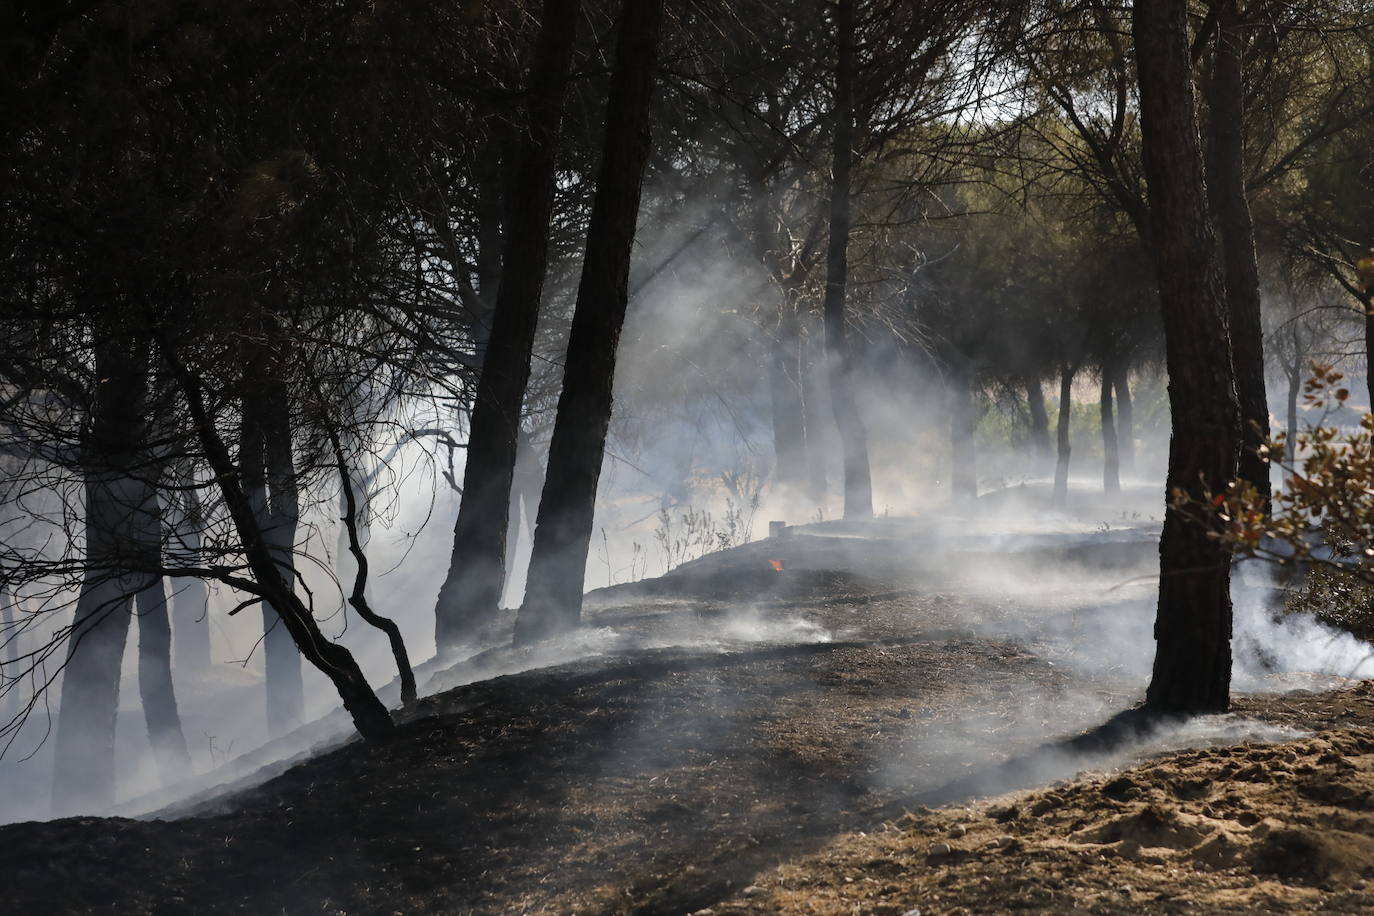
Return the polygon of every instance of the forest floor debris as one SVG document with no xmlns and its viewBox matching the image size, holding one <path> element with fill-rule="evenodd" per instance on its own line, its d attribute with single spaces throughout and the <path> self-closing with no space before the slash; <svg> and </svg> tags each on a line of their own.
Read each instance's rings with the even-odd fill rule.
<svg viewBox="0 0 1374 916">
<path fill-rule="evenodd" d="M 351 743 L 172 821 L 88 818 L 0 827 L 6 872 L 5 905 L 12 912 L 638 913 L 1041 912 L 1345 912 L 1374 907 L 1374 755 L 1374 689 L 1363 683 L 1315 692 L 1331 680 L 1287 678 L 1280 692 L 1239 696 L 1233 714 L 1144 735 L 1131 747 L 1094 753 L 1046 739 L 1076 735 L 1135 703 L 1144 679 L 1100 656 L 1079 665 L 1069 651 L 1100 618 L 1147 613 L 1124 599 L 979 595 L 924 586 L 874 568 L 807 569 L 806 551 L 820 548 L 799 540 L 785 567 L 798 575 L 757 588 L 725 586 L 729 577 L 609 590 L 589 602 L 589 626 L 636 637 L 608 655 L 467 684 L 432 696 L 386 747 Z M 775 543 L 734 554 L 744 584 Z M 668 646 L 689 630 L 700 637 L 684 646 Z M 1092 645 L 1095 657 L 1131 648 Z"/>
</svg>

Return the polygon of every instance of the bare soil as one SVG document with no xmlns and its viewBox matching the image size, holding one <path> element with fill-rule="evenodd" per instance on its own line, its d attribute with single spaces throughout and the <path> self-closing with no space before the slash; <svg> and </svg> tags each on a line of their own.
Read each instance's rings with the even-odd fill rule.
<svg viewBox="0 0 1374 916">
<path fill-rule="evenodd" d="M 1367 685 L 1237 697 L 1235 714 L 1202 725 L 1090 731 L 1135 701 L 1143 685 L 1137 668 L 1111 659 L 1141 648 L 1093 646 L 1088 660 L 1073 653 L 1094 620 L 1144 612 L 1130 595 L 987 595 L 951 574 L 952 555 L 900 538 L 856 546 L 834 536 L 763 542 L 650 582 L 607 590 L 588 599 L 587 632 L 606 643 L 602 655 L 445 689 L 425 700 L 384 747 L 351 742 L 254 787 L 167 811 L 164 819 L 84 818 L 0 827 L 5 911 L 19 913 L 750 913 L 1143 912 L 1350 912 L 1374 908 L 1374 772 L 1374 693 Z M 1041 540 L 1018 545 L 1026 568 L 1092 563 L 1126 578 L 1153 553 L 1147 540 L 1126 537 L 1083 549 Z M 510 649 L 493 649 L 434 676 L 435 689 L 511 661 Z"/>
</svg>

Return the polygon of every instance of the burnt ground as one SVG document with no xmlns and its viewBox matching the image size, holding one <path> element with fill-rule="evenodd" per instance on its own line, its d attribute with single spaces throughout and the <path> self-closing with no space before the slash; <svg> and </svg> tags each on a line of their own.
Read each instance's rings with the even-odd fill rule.
<svg viewBox="0 0 1374 916">
<path fill-rule="evenodd" d="M 1364 685 L 1239 696 L 1233 716 L 1151 730 L 1123 748 L 1055 742 L 1098 724 L 1139 697 L 1149 646 L 1129 644 L 1119 623 L 1148 617 L 1147 589 L 1122 588 L 1154 556 L 1150 539 L 1127 532 L 1093 538 L 1027 536 L 990 555 L 908 535 L 860 539 L 833 525 L 824 535 L 763 542 L 684 567 L 668 577 L 593 594 L 577 647 L 594 657 L 440 689 L 495 670 L 548 659 L 493 648 L 431 677 L 433 691 L 385 747 L 349 742 L 250 789 L 182 805 L 157 819 L 84 818 L 0 827 L 6 912 L 486 913 L 999 912 L 1014 908 L 1055 912 L 1354 910 L 1374 907 L 1363 883 L 1374 865 L 1374 694 Z M 1108 587 L 1068 587 L 1075 567 L 1107 570 Z M 986 797 L 1059 780 L 1050 788 Z M 1086 767 L 1106 772 L 1064 781 Z"/>
</svg>

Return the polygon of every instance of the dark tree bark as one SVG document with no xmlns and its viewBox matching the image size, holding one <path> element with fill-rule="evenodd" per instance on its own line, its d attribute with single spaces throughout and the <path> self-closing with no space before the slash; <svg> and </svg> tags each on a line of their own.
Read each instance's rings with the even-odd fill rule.
<svg viewBox="0 0 1374 916">
<path fill-rule="evenodd" d="M 838 0 L 834 10 L 837 50 L 833 120 L 832 174 L 830 188 L 827 272 L 823 312 L 828 359 L 831 403 L 841 440 L 844 472 L 844 518 L 849 519 L 870 518 L 873 514 L 871 477 L 866 434 L 852 390 L 853 366 L 845 329 L 848 270 L 847 252 L 850 234 L 854 116 L 854 84 L 856 64 L 854 0 Z"/>
<path fill-rule="evenodd" d="M 345 531 L 349 550 L 355 565 L 354 583 L 347 600 L 364 621 L 386 634 L 397 667 L 402 706 L 413 706 L 417 699 L 417 689 L 414 674 L 400 629 L 392 619 L 378 614 L 372 609 L 366 595 L 369 572 L 369 563 L 361 542 L 359 531 L 359 507 L 355 492 L 355 476 L 348 463 L 337 427 L 326 419 L 325 425 L 339 476 L 343 506 L 343 513 L 340 520 Z M 317 402 L 326 403 L 317 385 L 315 391 Z"/>
<path fill-rule="evenodd" d="M 1243 81 L 1243 43 L 1236 0 L 1218 0 L 1216 42 L 1210 81 L 1205 82 L 1210 110 L 1206 176 L 1209 201 L 1220 239 L 1232 356 L 1242 427 L 1242 446 L 1237 475 L 1253 484 L 1262 496 L 1266 513 L 1271 495 L 1269 466 L 1262 449 L 1268 439 L 1269 415 L 1266 390 L 1259 276 L 1256 259 L 1253 222 L 1247 197 L 1244 142 L 1245 92 Z"/>
<path fill-rule="evenodd" d="M 1239 418 L 1226 322 L 1225 293 L 1216 241 L 1209 216 L 1190 67 L 1186 0 L 1136 0 L 1132 15 L 1141 103 L 1143 154 L 1151 210 L 1152 244 L 1161 298 L 1172 423 L 1166 496 L 1169 500 L 1160 543 L 1160 593 L 1155 627 L 1156 657 L 1145 705 L 1156 713 L 1187 714 L 1224 711 L 1228 707 L 1231 664 L 1230 555 L 1208 535 L 1209 530 L 1170 497 L 1176 489 L 1201 502 L 1208 491 L 1221 493 L 1235 474 L 1239 443 Z"/>
<path fill-rule="evenodd" d="M 1049 432 L 1049 423 L 1042 385 L 1039 379 L 1028 379 L 1025 384 L 1030 421 L 1030 442 L 1033 465 L 1036 474 L 1041 474 L 1049 466 L 1051 458 L 1051 448 Z"/>
<path fill-rule="evenodd" d="M 15 664 L 20 653 L 19 636 L 18 603 L 8 591 L 0 587 L 0 651 L 0 665 Z"/>
<path fill-rule="evenodd" d="M 823 334 L 813 333 L 807 336 L 802 345 L 801 382 L 807 469 L 806 492 L 809 501 L 817 507 L 824 507 L 828 498 L 827 450 L 825 440 L 825 432 L 828 427 L 825 416 L 825 397 L 822 393 L 825 384 L 827 361 L 823 342 L 819 339 Z"/>
<path fill-rule="evenodd" d="M 1104 468 L 1103 472 L 1104 492 L 1109 495 L 1120 493 L 1120 465 L 1117 426 L 1113 409 L 1112 382 L 1113 370 L 1109 367 L 1103 367 L 1100 388 L 1100 416 L 1104 453 Z"/>
<path fill-rule="evenodd" d="M 171 597 L 173 646 L 176 669 L 184 675 L 199 674 L 208 670 L 211 664 L 211 649 L 208 616 L 208 588 L 204 579 L 189 576 L 174 583 Z M 174 484 L 179 488 L 179 506 L 166 509 L 170 534 L 169 553 L 173 559 L 187 560 L 196 557 L 201 547 L 204 521 L 199 492 L 192 488 L 193 481 L 189 467 L 180 468 Z"/>
<path fill-rule="evenodd" d="M 291 446 L 292 440 L 288 392 L 279 374 L 280 370 L 265 359 L 255 363 L 263 368 L 263 374 L 250 382 L 242 398 L 243 442 L 240 456 L 244 489 L 253 508 L 258 526 L 284 581 L 294 589 L 295 569 L 295 540 L 300 517 Z M 273 602 L 267 600 L 262 607 L 266 708 L 269 735 L 279 736 L 298 726 L 304 719 L 304 691 L 300 654 L 289 628 L 281 625 L 282 615 Z"/>
<path fill-rule="evenodd" d="M 541 26 L 528 79 L 527 106 L 528 130 L 519 151 L 507 207 L 507 233 L 492 330 L 480 374 L 467 451 L 462 502 L 455 527 L 450 566 L 436 603 L 436 647 L 443 656 L 472 638 L 497 615 L 504 579 L 509 505 L 521 417 L 546 269 L 556 173 L 556 155 L 569 69 L 581 0 L 544 0 Z"/>
<path fill-rule="evenodd" d="M 628 302 L 628 278 L 645 167 L 650 153 L 650 105 L 663 13 L 663 0 L 626 0 L 622 8 L 605 118 L 606 129 L 560 395 L 538 515 L 525 598 L 516 620 L 515 641 L 525 644 L 572 628 L 579 622 L 596 495 L 611 411 L 616 352 Z"/>
<path fill-rule="evenodd" d="M 505 590 L 503 606 L 519 606 L 523 596 L 523 572 L 528 563 L 528 554 L 532 544 L 538 502 L 544 479 L 544 469 L 539 459 L 537 449 L 529 433 L 523 427 L 518 435 L 517 455 L 508 510 L 508 541 L 506 551 Z M 516 594 L 515 582 L 521 582 L 520 594 Z"/>
<path fill-rule="evenodd" d="M 97 384 L 91 409 L 90 431 L 83 445 L 82 461 L 85 478 L 85 572 L 68 641 L 56 732 L 53 809 L 56 816 L 103 809 L 115 800 L 114 746 L 122 661 L 131 618 L 131 603 L 140 577 L 132 571 L 151 559 L 139 554 L 143 539 L 125 536 L 132 529 L 156 531 L 158 521 L 149 504 L 150 488 L 137 476 L 145 434 L 148 361 L 147 349 L 122 336 L 97 342 L 95 355 Z"/>
<path fill-rule="evenodd" d="M 1286 450 L 1284 461 L 1291 466 L 1296 463 L 1296 456 L 1298 429 L 1298 404 L 1303 378 L 1304 369 L 1308 361 L 1308 341 L 1304 339 L 1299 322 L 1293 319 L 1290 323 L 1289 334 L 1292 345 L 1291 360 L 1285 361 L 1283 367 L 1287 384 L 1286 397 Z M 1370 399 L 1374 405 L 1374 382 L 1371 382 Z"/>
<path fill-rule="evenodd" d="M 160 778 L 165 785 L 190 774 L 191 761 L 181 726 L 172 675 L 172 633 L 164 579 L 157 575 L 140 576 L 143 584 L 135 594 L 135 608 L 138 619 L 138 679 L 146 726 Z M 145 542 L 140 545 L 155 562 L 159 555 L 158 530 L 140 531 L 132 525 L 128 533 L 151 537 L 151 543 Z M 157 494 L 150 489 L 147 500 L 149 516 L 162 521 Z"/>
<path fill-rule="evenodd" d="M 1129 384 L 1129 365 L 1124 360 L 1116 366 L 1113 381 L 1116 402 L 1117 436 L 1120 470 L 1127 474 L 1133 473 L 1135 465 L 1135 447 L 1133 413 L 1133 402 Z"/>
<path fill-rule="evenodd" d="M 1061 507 L 1067 505 L 1068 479 L 1071 448 L 1070 429 L 1072 402 L 1071 397 L 1072 385 L 1076 370 L 1068 365 L 1061 367 L 1059 401 L 1057 423 L 1057 453 L 1052 504 Z"/>
<path fill-rule="evenodd" d="M 806 434 L 802 390 L 802 370 L 800 330 L 794 306 L 789 301 L 781 304 L 778 328 L 773 342 L 769 370 L 775 458 L 775 480 L 780 488 L 791 493 L 805 493 L 807 488 Z"/>
<path fill-rule="evenodd" d="M 394 724 L 385 706 L 380 702 L 348 649 L 326 639 L 306 606 L 295 593 L 292 581 L 286 578 L 250 500 L 240 483 L 243 471 L 236 466 L 207 409 L 199 381 L 177 360 L 175 352 L 165 339 L 159 341 L 188 408 L 196 433 L 242 544 L 245 559 L 259 592 L 277 613 L 304 658 L 330 679 L 361 736 L 370 741 L 384 741 L 394 733 Z"/>
<path fill-rule="evenodd" d="M 951 446 L 951 479 L 952 495 L 957 499 L 977 500 L 976 434 L 977 418 L 971 373 L 965 368 L 951 373 L 949 393 Z"/>
</svg>

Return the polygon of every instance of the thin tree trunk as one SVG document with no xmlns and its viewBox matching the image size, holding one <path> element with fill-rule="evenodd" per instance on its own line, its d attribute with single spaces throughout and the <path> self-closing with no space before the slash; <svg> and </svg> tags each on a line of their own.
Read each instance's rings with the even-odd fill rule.
<svg viewBox="0 0 1374 916">
<path fill-rule="evenodd" d="M 525 598 L 516 621 L 515 641 L 525 644 L 572 628 L 579 623 L 596 494 L 611 411 L 616 352 L 628 302 L 628 278 L 644 173 L 650 151 L 650 105 L 663 13 L 663 0 L 626 0 L 622 8 L 606 113 L 603 146 L 565 367 L 536 528 Z"/>
<path fill-rule="evenodd" d="M 1129 383 L 1129 365 L 1123 360 L 1116 369 L 1113 380 L 1117 411 L 1117 436 L 1120 470 L 1129 475 L 1135 471 L 1135 443 L 1133 413 L 1133 403 Z"/>
<path fill-rule="evenodd" d="M 258 588 L 276 610 L 303 657 L 332 681 L 361 736 L 370 741 L 383 741 L 394 733 L 394 724 L 385 706 L 380 702 L 348 649 L 326 639 L 308 609 L 294 593 L 293 583 L 284 577 L 248 496 L 240 485 L 244 470 L 236 467 L 206 408 L 199 381 L 176 359 L 175 350 L 166 339 L 159 342 L 187 405 L 194 428 L 242 544 L 245 559 Z"/>
<path fill-rule="evenodd" d="M 1059 401 L 1057 423 L 1057 454 L 1052 501 L 1053 505 L 1062 507 L 1067 505 L 1068 481 L 1071 448 L 1070 433 L 1071 411 L 1072 407 L 1071 398 L 1072 383 L 1075 373 L 1073 368 L 1065 366 L 1061 368 Z"/>
<path fill-rule="evenodd" d="M 825 398 L 822 393 L 826 372 L 826 357 L 820 333 L 807 334 L 802 345 L 801 384 L 807 470 L 805 491 L 809 501 L 819 508 L 825 506 L 828 498 L 827 450 L 825 434 L 827 426 L 824 409 Z M 810 322 L 813 332 L 815 322 Z"/>
<path fill-rule="evenodd" d="M 1298 412 L 1299 393 L 1301 389 L 1302 377 L 1299 368 L 1301 361 L 1296 359 L 1292 367 L 1284 367 L 1287 377 L 1286 410 L 1287 434 L 1285 454 L 1284 458 L 1288 465 L 1293 466 L 1297 460 Z M 1370 397 L 1374 397 L 1373 391 Z"/>
<path fill-rule="evenodd" d="M 835 6 L 837 54 L 833 119 L 834 125 L 830 195 L 827 273 L 823 311 L 832 407 L 840 436 L 844 471 L 844 519 L 869 519 L 873 514 L 871 477 L 866 434 L 852 390 L 853 366 L 845 329 L 848 270 L 847 252 L 850 232 L 852 146 L 854 127 L 854 83 L 856 64 L 854 0 L 839 0 Z"/>
<path fill-rule="evenodd" d="M 348 463 L 337 427 L 325 417 L 325 425 L 339 476 L 344 510 L 340 520 L 346 533 L 348 548 L 355 565 L 355 576 L 348 602 L 365 622 L 386 634 L 397 667 L 402 706 L 411 706 L 417 701 L 417 689 L 414 674 L 400 629 L 392 619 L 378 614 L 372 608 L 366 596 L 369 573 L 369 563 L 361 542 L 359 531 L 359 507 L 355 492 L 354 474 Z M 315 388 L 316 399 L 321 404 L 325 403 L 323 395 L 317 384 Z"/>
<path fill-rule="evenodd" d="M 520 149 L 507 209 L 507 236 L 492 331 L 482 366 L 473 412 L 464 475 L 463 497 L 455 527 L 450 566 L 436 601 L 436 650 L 444 656 L 472 638 L 497 615 L 504 578 L 509 505 L 523 404 L 548 257 L 549 231 L 556 177 L 556 155 L 569 69 L 581 0 L 544 0 L 541 26 L 528 79 L 527 109 L 529 128 Z"/>
<path fill-rule="evenodd" d="M 1100 416 L 1104 453 L 1104 469 L 1103 473 L 1104 491 L 1107 495 L 1120 494 L 1120 465 L 1117 427 L 1113 412 L 1112 382 L 1113 370 L 1108 366 L 1103 366 L 1100 388 Z"/>
<path fill-rule="evenodd" d="M 135 608 L 138 619 L 138 681 L 147 729 L 160 779 L 165 785 L 190 775 L 191 762 L 181 725 L 172 676 L 172 633 L 163 576 L 140 576 L 144 584 L 135 594 Z M 131 525 L 127 533 L 143 542 L 140 546 L 149 553 L 149 560 L 156 562 L 160 553 L 157 528 L 139 530 L 143 526 Z M 161 523 L 161 511 L 156 493 L 150 491 L 146 498 L 150 522 Z"/>
<path fill-rule="evenodd" d="M 283 581 L 294 590 L 295 580 L 295 540 L 299 513 L 291 452 L 291 430 L 285 386 L 273 377 L 277 369 L 267 366 L 242 397 L 243 441 L 240 457 L 244 490 L 255 515 L 255 519 Z M 263 602 L 262 614 L 266 709 L 269 734 L 277 737 L 300 725 L 304 717 L 304 693 L 300 654 L 290 629 L 282 624 L 281 610 L 271 600 Z"/>
<path fill-rule="evenodd" d="M 145 512 L 147 489 L 132 476 L 146 427 L 147 350 L 120 336 L 96 344 L 95 377 L 98 381 L 91 410 L 91 430 L 83 447 L 85 482 L 85 571 L 67 646 L 56 733 L 52 807 L 55 816 L 98 811 L 113 803 L 115 795 L 114 746 L 122 661 L 130 623 L 130 606 L 136 587 L 128 569 L 136 562 L 122 533 L 131 520 Z"/>
<path fill-rule="evenodd" d="M 777 332 L 771 347 L 770 384 L 775 460 L 775 480 L 781 490 L 791 493 L 805 492 L 806 486 L 806 441 L 801 382 L 800 334 L 794 304 L 786 300 L 781 306 Z"/>
<path fill-rule="evenodd" d="M 544 472 L 535 445 L 528 432 L 522 428 L 518 436 L 517 458 L 513 476 L 510 505 L 508 511 L 509 525 L 503 606 L 517 608 L 522 601 L 529 552 L 532 545 L 538 501 L 544 480 Z"/>
<path fill-rule="evenodd" d="M 1269 465 L 1263 451 L 1270 430 L 1265 378 L 1260 290 L 1252 219 L 1246 191 L 1244 138 L 1245 102 L 1243 75 L 1243 43 L 1236 0 L 1219 0 L 1215 51 L 1212 60 L 1211 79 L 1206 82 L 1210 112 L 1208 158 L 1206 175 L 1209 200 L 1220 239 L 1231 347 L 1242 428 L 1242 444 L 1237 475 L 1253 484 L 1260 494 L 1267 514 L 1271 495 Z"/>
<path fill-rule="evenodd" d="M 1149 195 L 1155 263 L 1161 297 L 1172 423 L 1166 496 L 1168 502 L 1160 545 L 1160 591 L 1155 627 L 1156 655 L 1145 706 L 1156 713 L 1187 714 L 1224 711 L 1228 707 L 1231 664 L 1230 555 L 1209 535 L 1209 528 L 1172 500 L 1175 489 L 1202 503 L 1208 492 L 1221 493 L 1235 474 L 1239 443 L 1239 416 L 1225 314 L 1225 293 L 1216 241 L 1209 218 L 1190 67 L 1186 0 L 1137 0 L 1131 12 L 1140 92 L 1144 163 Z"/>
<path fill-rule="evenodd" d="M 22 611 L 18 602 L 9 590 L 0 588 L 0 648 L 3 659 L 0 664 L 13 664 L 17 662 L 20 653 L 19 638 Z"/>
<path fill-rule="evenodd" d="M 211 664 L 211 648 L 208 615 L 208 589 L 205 581 L 197 577 L 188 577 L 176 583 L 172 591 L 172 630 L 175 667 L 183 676 L 207 672 Z M 201 550 L 204 520 L 198 491 L 192 488 L 194 482 L 189 465 L 181 468 L 175 484 L 180 488 L 180 506 L 169 511 L 170 542 L 169 552 L 173 558 L 193 562 Z"/>
<path fill-rule="evenodd" d="M 977 498 L 976 433 L 977 418 L 970 372 L 962 370 L 951 373 L 950 384 L 951 480 L 952 494 L 956 499 L 968 500 L 971 504 Z"/>
<path fill-rule="evenodd" d="M 1033 469 L 1037 475 L 1043 473 L 1050 463 L 1051 457 L 1051 448 L 1049 432 L 1049 423 L 1042 386 L 1039 379 L 1028 379 L 1025 384 L 1027 395 L 1027 401 L 1030 418 L 1030 439 Z"/>
<path fill-rule="evenodd" d="M 504 238 L 504 209 L 507 201 L 504 163 L 509 152 L 508 132 L 499 115 L 489 111 L 486 120 L 487 140 L 474 167 L 476 188 L 477 243 L 476 264 L 477 294 L 474 313 L 470 316 L 472 327 L 471 331 L 479 364 L 484 361 L 492 330 L 493 317 L 497 302 L 501 276 Z"/>
</svg>

